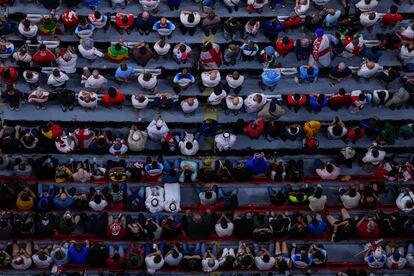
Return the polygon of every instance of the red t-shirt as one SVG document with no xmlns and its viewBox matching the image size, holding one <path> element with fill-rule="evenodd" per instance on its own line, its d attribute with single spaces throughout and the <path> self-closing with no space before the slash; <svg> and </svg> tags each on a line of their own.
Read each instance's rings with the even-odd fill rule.
<svg viewBox="0 0 414 276">
<path fill-rule="evenodd" d="M 118 223 L 112 223 L 111 225 L 107 227 L 106 234 L 109 239 L 117 240 L 122 239 L 124 238 L 126 233 L 124 228 Z"/>
<path fill-rule="evenodd" d="M 359 235 L 361 238 L 370 239 L 376 239 L 380 237 L 380 230 L 378 226 L 372 231 L 370 232 L 367 231 L 368 227 L 368 220 L 363 220 L 365 221 L 362 221 L 357 230 Z"/>
<path fill-rule="evenodd" d="M 293 94 L 289 94 L 287 97 L 287 101 L 290 106 L 300 107 L 306 104 L 307 102 L 307 100 L 306 96 L 301 95 L 299 101 L 296 101 Z"/>
<path fill-rule="evenodd" d="M 127 15 L 128 19 L 127 23 L 123 23 L 122 20 L 122 19 L 124 15 L 116 15 L 115 22 L 118 27 L 122 29 L 128 29 L 132 27 L 134 23 L 134 16 L 132 15 Z"/>
<path fill-rule="evenodd" d="M 43 53 L 40 51 L 36 52 L 33 57 L 33 61 L 40 63 L 45 63 L 54 61 L 56 57 L 51 51 L 48 50 L 44 53 Z"/>
<path fill-rule="evenodd" d="M 11 83 L 15 82 L 18 78 L 18 73 L 12 66 L 8 66 L 9 73 L 10 75 L 6 77 L 7 76 L 2 76 L 2 80 L 7 83 Z M 5 67 L 3 66 L 1 67 L 0 68 L 0 74 L 3 74 L 3 72 L 5 69 Z"/>
<path fill-rule="evenodd" d="M 69 9 L 67 9 L 61 16 L 62 23 L 67 27 L 67 28 L 72 29 L 76 27 L 78 23 L 78 15 L 73 11 Z"/>
<path fill-rule="evenodd" d="M 284 28 L 289 29 L 295 28 L 301 25 L 302 19 L 301 17 L 297 16 L 297 17 L 293 19 L 289 19 L 283 22 L 283 24 Z"/>
<path fill-rule="evenodd" d="M 293 50 L 294 46 L 294 40 L 292 39 L 290 39 L 288 44 L 284 44 L 282 40 L 283 39 L 278 39 L 276 43 L 276 49 L 278 53 L 284 55 L 282 54 L 287 54 L 291 51 Z"/>
<path fill-rule="evenodd" d="M 386 13 L 383 17 L 383 22 L 388 25 L 393 26 L 398 22 L 403 20 L 403 18 L 401 14 L 397 13 L 393 15 L 389 13 Z"/>
<path fill-rule="evenodd" d="M 118 92 L 117 92 L 116 96 L 112 98 L 110 97 L 108 93 L 105 93 L 102 98 L 102 102 L 105 104 L 110 106 L 115 105 L 121 104 L 125 99 L 125 97 L 122 93 Z"/>
<path fill-rule="evenodd" d="M 361 138 L 365 136 L 366 130 L 364 128 L 360 128 L 360 132 L 358 137 L 355 133 L 355 128 L 353 128 L 349 130 L 346 136 L 346 137 L 352 141 L 354 141 L 354 142 Z"/>
<path fill-rule="evenodd" d="M 258 138 L 264 131 L 265 125 L 264 126 L 264 122 L 261 118 L 260 120 L 256 121 L 256 125 L 257 123 L 255 130 L 252 126 L 254 122 L 254 121 L 249 123 L 244 129 L 244 130 L 250 137 L 254 138 Z"/>
<path fill-rule="evenodd" d="M 351 96 L 346 94 L 342 96 L 338 94 L 335 94 L 328 98 L 328 105 L 333 109 L 338 109 L 342 107 L 348 107 L 353 103 L 352 98 Z"/>
</svg>

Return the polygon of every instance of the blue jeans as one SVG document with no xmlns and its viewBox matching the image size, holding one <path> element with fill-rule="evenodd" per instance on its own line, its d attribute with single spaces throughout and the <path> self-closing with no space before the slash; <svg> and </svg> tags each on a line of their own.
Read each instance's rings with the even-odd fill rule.
<svg viewBox="0 0 414 276">
<path fill-rule="evenodd" d="M 203 29 L 203 31 L 205 35 L 205 36 L 209 36 L 210 35 L 210 31 L 213 35 L 216 34 L 217 30 L 217 28 L 212 28 L 210 29 Z"/>
<path fill-rule="evenodd" d="M 224 188 L 219 187 L 218 189 L 217 196 L 218 194 L 218 199 L 222 199 L 232 196 L 230 195 L 235 195 L 237 196 L 239 189 L 237 188 L 235 188 L 229 191 L 226 192 L 222 189 Z"/>
<path fill-rule="evenodd" d="M 145 186 L 140 186 L 142 187 L 127 187 L 127 196 L 130 196 L 135 195 L 141 198 L 144 198 L 145 194 Z"/>
<path fill-rule="evenodd" d="M 287 190 L 286 186 L 282 186 L 278 192 L 272 187 L 268 186 L 270 187 L 267 187 L 268 195 L 271 196 L 277 193 L 287 194 Z"/>
<path fill-rule="evenodd" d="M 214 241 L 214 243 L 212 243 L 211 248 L 212 246 L 211 250 L 211 253 L 216 256 L 217 254 L 217 245 Z M 203 254 L 207 252 L 208 246 L 206 243 L 202 243 L 201 248 L 201 253 Z"/>
<path fill-rule="evenodd" d="M 275 252 L 274 244 L 272 241 L 268 246 L 267 250 L 271 253 L 272 256 L 274 256 Z M 261 250 L 260 247 L 256 244 L 255 246 L 254 244 L 254 252 L 256 256 Z"/>
<path fill-rule="evenodd" d="M 47 185 L 49 184 L 43 184 L 39 183 L 38 186 L 38 195 L 45 194 L 43 193 L 48 193 L 49 198 L 50 197 L 53 197 L 55 195 L 54 186 L 53 184 Z"/>
<path fill-rule="evenodd" d="M 123 257 L 125 256 L 125 251 L 124 247 L 120 245 L 117 250 L 120 256 Z M 112 256 L 113 256 L 115 251 L 115 247 L 112 245 L 110 245 L 109 248 L 109 255 Z"/>
</svg>

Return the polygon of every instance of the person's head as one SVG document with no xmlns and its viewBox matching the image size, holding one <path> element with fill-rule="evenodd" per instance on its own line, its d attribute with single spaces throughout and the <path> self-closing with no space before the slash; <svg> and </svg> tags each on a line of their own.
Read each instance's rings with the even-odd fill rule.
<svg viewBox="0 0 414 276">
<path fill-rule="evenodd" d="M 234 71 L 232 74 L 232 78 L 235 80 L 238 80 L 240 76 L 240 73 L 238 71 Z"/>
<path fill-rule="evenodd" d="M 154 169 L 158 169 L 158 162 L 156 161 L 152 161 L 151 165 L 151 169 L 156 170 Z"/>
<path fill-rule="evenodd" d="M 325 102 L 325 96 L 323 94 L 319 94 L 317 98 L 317 102 L 320 106 L 321 105 Z"/>
<path fill-rule="evenodd" d="M 207 262 L 208 267 L 212 268 L 212 266 L 213 268 L 215 264 L 215 260 L 211 258 L 209 258 Z"/>
<path fill-rule="evenodd" d="M 39 46 L 39 50 L 42 51 L 46 51 L 47 50 L 46 45 L 42 44 Z"/>
<path fill-rule="evenodd" d="M 38 258 L 42 261 L 46 261 L 48 257 L 44 252 L 39 252 L 38 254 Z"/>
<path fill-rule="evenodd" d="M 233 97 L 231 101 L 233 105 L 237 106 L 240 102 L 239 97 Z"/>
<path fill-rule="evenodd" d="M 127 24 L 128 22 L 128 16 L 127 15 L 123 15 L 121 19 L 121 20 L 123 24 Z"/>
<path fill-rule="evenodd" d="M 52 71 L 53 76 L 58 77 L 60 76 L 60 73 L 59 68 L 58 70 L 57 68 Z"/>
<path fill-rule="evenodd" d="M 29 196 L 28 192 L 25 191 L 21 194 L 20 199 L 23 201 L 28 201 L 30 200 L 30 196 Z"/>
<path fill-rule="evenodd" d="M 220 226 L 221 224 L 222 229 L 227 229 L 228 227 L 228 223 L 226 219 L 224 218 L 223 217 L 220 221 Z"/>
<path fill-rule="evenodd" d="M 344 88 L 340 88 L 338 91 L 338 93 L 340 96 L 344 96 L 346 93 L 345 89 Z"/>
<path fill-rule="evenodd" d="M 377 224 L 374 220 L 370 220 L 367 225 L 367 230 L 368 232 L 372 232 L 376 229 L 378 225 Z"/>
<path fill-rule="evenodd" d="M 262 95 L 257 93 L 257 94 L 254 95 L 253 100 L 258 103 L 261 103 L 263 99 Z"/>
<path fill-rule="evenodd" d="M 95 195 L 94 200 L 94 201 L 96 204 L 100 204 L 102 201 L 102 196 L 98 194 L 99 195 Z"/>
<path fill-rule="evenodd" d="M 319 222 L 316 218 L 312 218 L 311 223 L 314 227 L 318 227 L 320 223 Z"/>
<path fill-rule="evenodd" d="M 337 136 L 338 137 L 342 136 L 343 129 L 342 126 L 341 126 L 337 124 L 333 126 L 332 131 L 333 135 Z"/>
<path fill-rule="evenodd" d="M 267 254 L 263 255 L 263 258 L 262 259 L 264 263 L 268 263 L 270 260 L 270 256 Z"/>
<path fill-rule="evenodd" d="M 338 70 L 341 72 L 345 70 L 346 68 L 346 64 L 344 62 L 340 62 L 338 65 Z"/>
<path fill-rule="evenodd" d="M 110 97 L 111 98 L 115 98 L 117 94 L 117 90 L 116 88 L 111 86 L 108 90 L 108 94 Z"/>
<path fill-rule="evenodd" d="M 200 214 L 194 214 L 192 217 L 192 221 L 195 223 L 201 223 L 202 218 L 201 218 Z"/>
<path fill-rule="evenodd" d="M 79 20 L 79 24 L 84 27 L 85 26 L 87 25 L 87 21 L 85 17 L 80 17 Z"/>
<path fill-rule="evenodd" d="M 299 202 L 302 202 L 304 199 L 304 194 L 302 193 L 298 193 L 297 192 L 296 197 Z"/>
<path fill-rule="evenodd" d="M 321 198 L 323 191 L 321 187 L 317 187 L 315 192 L 314 195 L 315 197 L 319 199 L 320 198 Z"/>
<path fill-rule="evenodd" d="M 307 74 L 309 75 L 313 75 L 314 73 L 314 67 L 313 66 L 309 66 L 307 69 Z"/>
<path fill-rule="evenodd" d="M 308 256 L 308 255 L 307 251 L 303 250 L 302 250 L 300 254 L 300 259 L 302 260 L 306 260 Z"/>
<path fill-rule="evenodd" d="M 30 27 L 31 23 L 30 22 L 28 19 L 25 19 L 22 23 L 25 29 L 31 28 Z"/>
<path fill-rule="evenodd" d="M 113 254 L 112 258 L 115 262 L 119 262 L 120 258 L 120 254 L 117 252 Z"/>
<path fill-rule="evenodd" d="M 398 11 L 398 7 L 395 5 L 391 5 L 389 9 L 390 14 L 395 15 Z"/>
<path fill-rule="evenodd" d="M 66 255 L 64 251 L 61 249 L 59 249 L 55 251 L 54 255 L 54 259 L 58 260 L 62 260 L 64 259 Z"/>
<path fill-rule="evenodd" d="M 67 197 L 68 198 L 66 193 L 62 192 L 59 197 L 61 199 L 59 200 L 66 201 Z"/>
<path fill-rule="evenodd" d="M 379 49 L 379 47 L 377 46 L 373 46 L 371 49 L 372 53 L 374 54 L 378 53 Z"/>
<path fill-rule="evenodd" d="M 356 189 L 354 187 L 350 187 L 348 194 L 349 196 L 353 198 L 354 197 L 356 197 L 357 193 Z"/>
<path fill-rule="evenodd" d="M 150 16 L 149 13 L 150 12 L 144 11 L 142 14 L 142 19 L 145 20 L 143 21 L 148 20 L 149 16 Z"/>
<path fill-rule="evenodd" d="M 186 68 L 184 68 L 181 73 L 182 73 L 182 75 L 186 76 L 188 73 L 188 69 Z"/>
<path fill-rule="evenodd" d="M 82 244 L 78 243 L 75 245 L 75 249 L 77 252 L 81 252 L 83 248 Z"/>
<path fill-rule="evenodd" d="M 193 144 L 189 141 L 187 141 L 185 145 L 185 146 L 187 150 L 191 150 L 193 148 Z"/>
<path fill-rule="evenodd" d="M 325 168 L 328 173 L 332 173 L 334 168 L 332 164 L 327 164 Z"/>
<path fill-rule="evenodd" d="M 167 18 L 163 17 L 160 19 L 160 24 L 162 25 L 166 25 L 167 23 Z"/>
<path fill-rule="evenodd" d="M 180 44 L 179 49 L 180 52 L 182 53 L 186 52 L 186 48 L 187 49 L 185 44 Z"/>
<path fill-rule="evenodd" d="M 120 68 L 122 71 L 126 71 L 128 68 L 127 64 L 123 62 L 120 64 Z"/>
<path fill-rule="evenodd" d="M 187 18 L 187 20 L 189 23 L 193 23 L 195 19 L 195 17 L 193 13 L 190 13 Z"/>
<path fill-rule="evenodd" d="M 296 93 L 293 95 L 293 99 L 296 101 L 300 101 L 301 97 L 302 96 L 298 93 Z"/>
<path fill-rule="evenodd" d="M 145 81 L 150 81 L 151 77 L 152 79 L 152 74 L 148 72 L 146 72 L 145 74 L 144 72 L 143 79 Z"/>
<path fill-rule="evenodd" d="M 359 128 L 358 126 L 354 128 L 354 132 L 357 137 L 359 137 L 361 135 L 361 131 L 360 126 Z"/>
<path fill-rule="evenodd" d="M 325 257 L 321 250 L 316 250 L 315 252 L 314 250 L 313 256 L 315 259 L 320 260 L 324 260 L 325 258 Z"/>
<path fill-rule="evenodd" d="M 114 47 L 116 51 L 121 51 L 122 47 L 123 46 L 119 43 L 116 43 Z"/>
<path fill-rule="evenodd" d="M 329 8 L 325 11 L 330 15 L 334 15 L 336 11 L 334 8 Z"/>
<path fill-rule="evenodd" d="M 214 88 L 213 93 L 217 96 L 221 95 L 223 91 L 221 87 L 217 86 L 215 87 Z"/>
<path fill-rule="evenodd" d="M 288 44 L 290 41 L 289 37 L 286 36 L 282 38 L 282 43 L 284 44 Z"/>
<path fill-rule="evenodd" d="M 379 151 L 377 149 L 373 149 L 372 148 L 371 153 L 374 158 L 377 158 L 379 155 Z"/>
<path fill-rule="evenodd" d="M 155 264 L 157 264 L 161 262 L 162 260 L 161 256 L 160 255 L 156 255 L 153 260 Z"/>
<path fill-rule="evenodd" d="M 213 194 L 212 191 L 208 190 L 210 191 L 206 191 L 204 195 L 206 199 L 208 199 L 212 198 Z"/>
<path fill-rule="evenodd" d="M 94 14 L 95 19 L 100 20 L 102 16 L 100 12 L 99 11 L 95 11 Z"/>
<path fill-rule="evenodd" d="M 190 97 L 186 99 L 186 101 L 189 106 L 193 106 L 194 104 L 194 98 L 192 97 Z"/>
<path fill-rule="evenodd" d="M 208 12 L 208 17 L 210 18 L 214 18 L 216 16 L 214 11 L 212 10 Z"/>
<path fill-rule="evenodd" d="M 164 39 L 160 39 L 158 42 L 158 45 L 162 48 L 166 45 L 166 41 Z"/>
<path fill-rule="evenodd" d="M 405 206 L 408 210 L 409 209 L 413 208 L 414 204 L 412 200 L 408 200 L 407 202 L 406 200 Z"/>
</svg>

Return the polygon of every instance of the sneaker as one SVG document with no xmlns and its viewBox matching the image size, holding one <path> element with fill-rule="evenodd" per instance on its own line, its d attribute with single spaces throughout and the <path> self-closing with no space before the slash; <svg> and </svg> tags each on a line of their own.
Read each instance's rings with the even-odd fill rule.
<svg viewBox="0 0 414 276">
<path fill-rule="evenodd" d="M 294 79 L 297 85 L 298 83 L 299 85 L 299 80 L 297 76 L 295 76 Z"/>
<path fill-rule="evenodd" d="M 66 112 L 67 110 L 65 106 L 63 105 L 61 105 L 61 108 L 63 112 Z"/>
</svg>

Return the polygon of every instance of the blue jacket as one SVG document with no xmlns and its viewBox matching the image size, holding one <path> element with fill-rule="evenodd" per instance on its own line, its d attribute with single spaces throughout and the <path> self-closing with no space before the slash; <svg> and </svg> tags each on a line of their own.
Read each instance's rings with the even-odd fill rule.
<svg viewBox="0 0 414 276">
<path fill-rule="evenodd" d="M 318 67 L 314 66 L 314 71 L 313 75 L 309 75 L 306 68 L 302 66 L 300 68 L 300 77 L 302 80 L 312 82 L 317 78 L 319 71 Z"/>
<path fill-rule="evenodd" d="M 266 172 L 267 168 L 267 161 L 263 158 L 257 158 L 251 157 L 245 161 L 245 163 L 246 167 L 250 169 L 254 175 L 264 174 Z"/>
<path fill-rule="evenodd" d="M 267 20 L 264 25 L 264 33 L 268 35 L 277 36 L 278 36 L 279 32 L 281 32 L 283 29 L 283 25 L 281 23 L 277 23 L 275 27 L 272 26 L 272 20 Z"/>
<path fill-rule="evenodd" d="M 276 74 L 277 74 L 275 78 L 269 78 L 268 73 L 269 72 L 263 72 L 261 75 L 262 81 L 264 85 L 269 86 L 273 86 L 277 85 L 277 84 L 280 80 L 281 79 L 281 75 L 280 74 L 276 72 Z"/>
<path fill-rule="evenodd" d="M 315 96 L 310 96 L 309 99 L 309 104 L 312 109 L 317 110 L 321 109 L 326 106 L 328 102 L 327 97 L 325 97 L 323 103 L 321 104 L 318 103 L 318 98 Z"/>
</svg>

